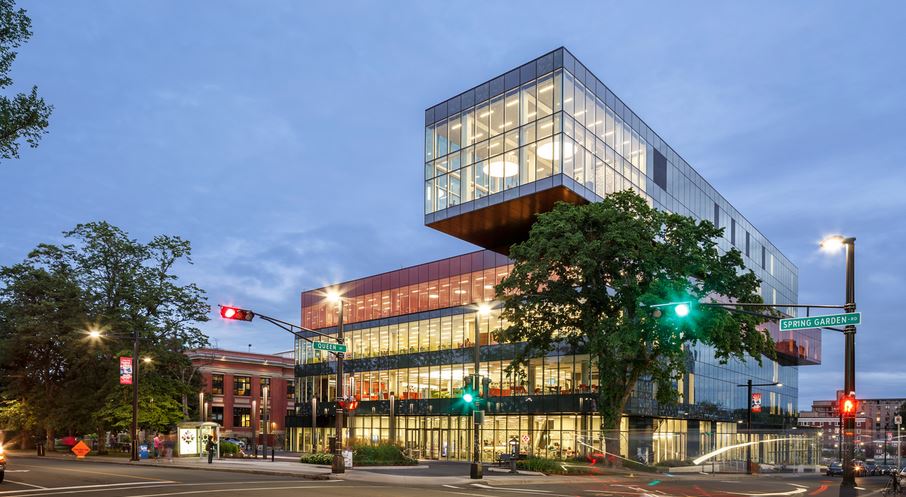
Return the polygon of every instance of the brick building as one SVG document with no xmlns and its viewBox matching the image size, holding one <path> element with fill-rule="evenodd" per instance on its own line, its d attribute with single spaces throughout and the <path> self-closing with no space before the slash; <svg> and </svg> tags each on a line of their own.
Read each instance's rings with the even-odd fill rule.
<svg viewBox="0 0 906 497">
<path fill-rule="evenodd" d="M 187 354 L 194 364 L 198 367 L 202 377 L 204 400 L 204 420 L 220 423 L 222 427 L 222 436 L 235 437 L 249 441 L 264 433 L 265 407 L 270 424 L 267 431 L 273 435 L 272 442 L 282 447 L 285 436 L 285 415 L 294 413 L 294 364 L 292 356 L 262 354 L 216 349 L 198 349 Z M 265 386 L 269 387 L 268 400 L 266 404 L 262 401 Z"/>
</svg>

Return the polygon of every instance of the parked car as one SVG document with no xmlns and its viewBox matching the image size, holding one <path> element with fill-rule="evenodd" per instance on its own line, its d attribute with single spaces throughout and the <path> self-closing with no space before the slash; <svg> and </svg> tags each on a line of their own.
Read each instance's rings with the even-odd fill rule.
<svg viewBox="0 0 906 497">
<path fill-rule="evenodd" d="M 881 466 L 872 462 L 864 462 L 865 474 L 868 476 L 875 476 L 881 474 Z"/>
<path fill-rule="evenodd" d="M 826 475 L 829 476 L 838 476 L 836 475 L 842 476 L 843 472 L 842 464 L 838 462 L 833 462 L 829 464 L 828 463 Z"/>
<path fill-rule="evenodd" d="M 866 468 L 863 461 L 853 461 L 853 468 L 854 476 L 867 476 Z"/>
</svg>

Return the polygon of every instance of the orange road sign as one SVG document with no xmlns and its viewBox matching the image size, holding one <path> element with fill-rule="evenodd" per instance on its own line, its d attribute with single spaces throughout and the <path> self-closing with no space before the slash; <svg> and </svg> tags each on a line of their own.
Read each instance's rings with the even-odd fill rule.
<svg viewBox="0 0 906 497">
<path fill-rule="evenodd" d="M 71 451 L 76 455 L 78 459 L 83 459 L 91 450 L 83 441 L 79 441 L 79 443 L 72 447 Z"/>
</svg>

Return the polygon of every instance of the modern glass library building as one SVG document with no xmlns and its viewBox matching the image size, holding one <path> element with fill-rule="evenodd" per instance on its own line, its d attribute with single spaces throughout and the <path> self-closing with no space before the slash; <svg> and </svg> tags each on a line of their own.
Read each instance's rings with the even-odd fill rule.
<svg viewBox="0 0 906 497">
<path fill-rule="evenodd" d="M 507 247 L 525 238 L 533 216 L 551 208 L 556 201 L 594 202 L 615 191 L 633 187 L 656 207 L 712 221 L 726 230 L 720 249 L 739 248 L 747 265 L 762 279 L 762 295 L 768 303 L 797 303 L 797 268 L 617 97 L 565 49 L 560 48 L 428 109 L 425 118 L 425 225 L 479 245 L 483 250 L 333 285 L 343 294 L 346 344 L 345 390 L 361 403 L 347 423 L 347 436 L 366 444 L 392 440 L 405 446 L 415 457 L 468 461 L 471 449 L 471 413 L 460 400 L 465 377 L 474 372 L 473 353 L 476 336 L 480 347 L 480 375 L 490 378 L 488 407 L 481 434 L 481 458 L 491 462 L 516 439 L 526 454 L 566 459 L 602 452 L 604 437 L 619 437 L 621 457 L 648 462 L 683 460 L 744 441 L 747 398 L 745 380 L 784 385 L 761 389 L 763 412 L 756 416 L 755 439 L 784 438 L 783 442 L 758 444 L 753 457 L 764 462 L 809 463 L 816 457 L 814 439 L 790 435 L 798 410 L 798 366 L 820 363 L 820 335 L 812 330 L 785 333 L 766 323 L 778 347 L 776 358 L 718 363 L 710 346 L 689 346 L 689 373 L 675 384 L 683 400 L 677 405 L 660 405 L 654 400 L 653 385 L 641 380 L 627 407 L 619 433 L 601 433 L 596 394 L 603 381 L 585 350 L 564 344 L 545 356 L 533 358 L 519 376 L 506 374 L 516 345 L 495 342 L 494 330 L 504 326 L 495 310 L 481 316 L 475 306 L 494 302 L 494 286 L 512 270 Z M 336 362 L 334 356 L 296 340 L 296 414 L 286 419 L 293 450 L 324 450 L 334 429 L 333 409 L 336 398 Z M 326 287 L 301 293 L 302 325 L 330 335 L 337 332 L 337 304 L 326 301 Z M 717 459 L 745 459 L 744 448 L 723 453 Z"/>
</svg>

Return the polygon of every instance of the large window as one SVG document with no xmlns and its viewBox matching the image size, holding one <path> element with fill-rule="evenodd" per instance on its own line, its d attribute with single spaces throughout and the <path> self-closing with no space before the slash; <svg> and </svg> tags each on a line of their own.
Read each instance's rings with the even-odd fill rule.
<svg viewBox="0 0 906 497">
<path fill-rule="evenodd" d="M 233 407 L 233 427 L 251 427 L 251 409 L 247 407 Z"/>
<path fill-rule="evenodd" d="M 233 392 L 235 396 L 247 396 L 251 395 L 251 378 L 247 376 L 235 376 L 233 380 Z"/>
<path fill-rule="evenodd" d="M 211 378 L 212 390 L 212 394 L 217 395 L 222 395 L 224 392 L 224 374 L 212 374 Z"/>
<path fill-rule="evenodd" d="M 270 378 L 268 377 L 263 377 L 261 378 L 260 379 L 260 394 L 263 398 L 265 394 L 265 388 L 267 387 L 269 391 L 270 385 Z M 269 396 L 273 394 L 269 393 L 268 393 Z"/>
<path fill-rule="evenodd" d="M 295 389 L 295 384 L 293 380 L 288 380 L 287 383 L 287 399 L 292 400 L 294 399 Z"/>
<path fill-rule="evenodd" d="M 211 409 L 211 417 L 210 421 L 218 423 L 222 425 L 224 418 L 224 406 L 213 406 Z"/>
</svg>

